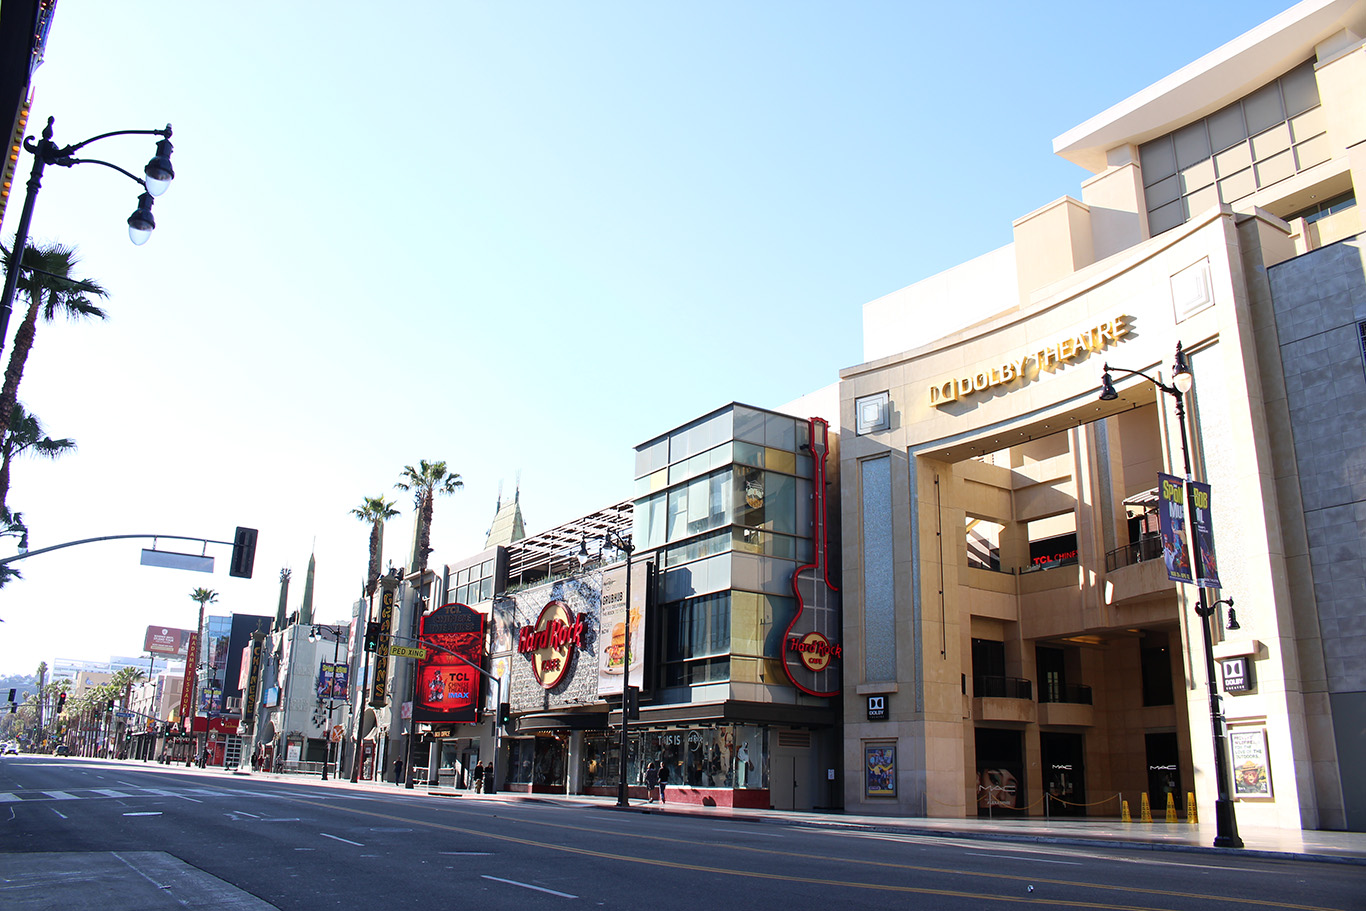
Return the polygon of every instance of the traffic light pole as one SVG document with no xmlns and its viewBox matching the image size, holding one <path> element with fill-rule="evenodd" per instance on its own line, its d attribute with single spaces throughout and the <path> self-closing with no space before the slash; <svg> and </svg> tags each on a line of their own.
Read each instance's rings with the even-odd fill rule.
<svg viewBox="0 0 1366 911">
<path fill-rule="evenodd" d="M 132 539 L 162 539 L 196 541 L 205 545 L 212 544 L 229 546 L 233 548 L 230 566 L 230 575 L 243 578 L 251 578 L 256 545 L 257 530 L 238 527 L 234 541 L 219 541 L 202 537 L 147 534 L 123 534 L 80 539 L 33 550 L 24 550 L 18 554 L 0 559 L 0 567 L 5 565 L 45 553 L 79 545 L 115 540 Z"/>
</svg>

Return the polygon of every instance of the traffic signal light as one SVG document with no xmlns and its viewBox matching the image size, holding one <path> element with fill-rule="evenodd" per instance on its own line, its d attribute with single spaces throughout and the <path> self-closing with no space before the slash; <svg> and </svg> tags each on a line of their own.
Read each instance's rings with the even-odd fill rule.
<svg viewBox="0 0 1366 911">
<path fill-rule="evenodd" d="M 17 688 L 10 688 L 8 696 L 8 703 L 15 703 L 16 701 Z"/>
<path fill-rule="evenodd" d="M 501 702 L 498 707 L 498 725 L 505 728 L 511 723 L 510 704 L 507 702 Z"/>
<path fill-rule="evenodd" d="M 61 714 L 67 696 L 65 692 L 59 694 L 56 706 L 56 713 Z"/>
<path fill-rule="evenodd" d="M 240 527 L 236 527 L 232 554 L 230 562 L 229 576 L 250 579 L 252 575 L 258 534 L 258 529 Z"/>
<path fill-rule="evenodd" d="M 377 621 L 368 621 L 367 624 L 364 639 L 364 650 L 367 652 L 373 652 L 377 651 L 379 637 L 380 637 L 381 624 Z"/>
</svg>

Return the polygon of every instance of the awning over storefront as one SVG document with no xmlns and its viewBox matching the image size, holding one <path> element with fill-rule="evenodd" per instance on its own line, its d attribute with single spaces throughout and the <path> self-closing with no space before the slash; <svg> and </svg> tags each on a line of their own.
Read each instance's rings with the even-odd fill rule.
<svg viewBox="0 0 1366 911">
<path fill-rule="evenodd" d="M 608 714 L 604 712 L 578 712 L 574 713 L 523 715 L 516 720 L 516 733 L 528 733 L 551 730 L 608 730 Z"/>
</svg>

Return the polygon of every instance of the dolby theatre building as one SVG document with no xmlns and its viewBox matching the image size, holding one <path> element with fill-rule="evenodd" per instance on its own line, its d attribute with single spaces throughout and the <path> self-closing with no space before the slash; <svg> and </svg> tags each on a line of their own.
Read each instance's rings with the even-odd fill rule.
<svg viewBox="0 0 1366 911">
<path fill-rule="evenodd" d="M 1016 220 L 1013 243 L 864 307 L 865 363 L 841 372 L 839 480 L 843 531 L 844 805 L 849 812 L 939 816 L 1008 815 L 1139 815 L 1145 794 L 1159 820 L 1168 805 L 1213 821 L 1216 788 L 1205 635 L 1195 608 L 1206 605 L 1233 807 L 1243 826 L 1366 829 L 1366 539 L 1366 284 L 1356 187 L 1366 183 L 1366 0 L 1312 0 L 1302 3 L 1055 139 L 1055 152 L 1091 172 L 1080 189 Z M 1213 537 L 1194 570 L 1189 555 L 1164 549 L 1162 533 L 1182 492 L 1184 427 L 1193 479 L 1209 484 Z M 1178 344 L 1193 380 L 1179 421 L 1174 373 Z M 1210 579 L 1206 588 L 1175 580 L 1183 571 Z M 1100 399 L 1106 363 L 1116 396 Z M 966 312 L 972 324 L 933 323 Z"/>
</svg>

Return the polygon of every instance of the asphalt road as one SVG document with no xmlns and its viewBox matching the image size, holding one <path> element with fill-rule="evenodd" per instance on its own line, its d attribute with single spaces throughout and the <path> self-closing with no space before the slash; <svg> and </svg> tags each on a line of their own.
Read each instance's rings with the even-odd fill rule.
<svg viewBox="0 0 1366 911">
<path fill-rule="evenodd" d="M 0 760 L 0 908 L 10 911 L 160 911 L 166 909 L 321 911 L 328 909 L 570 909 L 586 905 L 625 909 L 818 909 L 980 909 L 1015 905 L 1104 909 L 1366 909 L 1366 875 L 1360 867 L 1230 856 L 1039 845 L 811 828 L 777 823 L 636 812 L 569 802 L 433 797 L 419 791 L 364 791 L 143 764 L 26 756 Z"/>
</svg>

